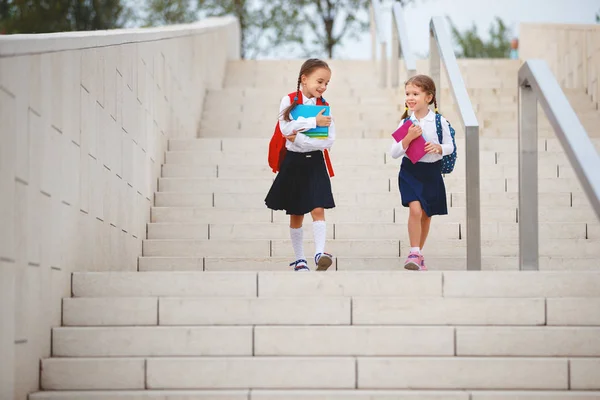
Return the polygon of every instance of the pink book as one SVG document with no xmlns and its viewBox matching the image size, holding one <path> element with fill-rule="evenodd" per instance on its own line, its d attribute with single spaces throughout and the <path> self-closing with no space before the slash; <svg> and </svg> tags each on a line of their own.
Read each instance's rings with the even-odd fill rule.
<svg viewBox="0 0 600 400">
<path fill-rule="evenodd" d="M 425 148 L 426 142 L 422 136 L 420 136 L 411 142 L 406 150 L 406 155 L 410 160 L 414 164 L 418 162 L 426 153 Z M 401 142 L 407 134 L 412 122 L 410 119 L 407 119 L 405 123 L 396 130 L 392 135 L 396 142 Z"/>
</svg>

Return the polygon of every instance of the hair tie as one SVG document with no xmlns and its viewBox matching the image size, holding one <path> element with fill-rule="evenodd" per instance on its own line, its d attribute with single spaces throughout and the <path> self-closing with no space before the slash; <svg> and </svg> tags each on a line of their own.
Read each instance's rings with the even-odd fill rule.
<svg viewBox="0 0 600 400">
<path fill-rule="evenodd" d="M 410 110 L 409 109 L 406 105 L 405 110 L 406 111 Z"/>
<path fill-rule="evenodd" d="M 437 107 L 434 109 L 436 114 L 437 112 L 438 114 L 438 108 Z"/>
<path fill-rule="evenodd" d="M 298 97 L 296 95 L 294 98 L 294 101 L 298 101 Z"/>
</svg>

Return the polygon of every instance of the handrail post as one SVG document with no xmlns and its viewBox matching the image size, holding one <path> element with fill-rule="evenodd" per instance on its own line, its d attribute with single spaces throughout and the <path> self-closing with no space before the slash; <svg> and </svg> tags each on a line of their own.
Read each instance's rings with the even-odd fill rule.
<svg viewBox="0 0 600 400">
<path fill-rule="evenodd" d="M 443 60 L 450 87 L 465 128 L 465 158 L 466 202 L 467 240 L 467 270 L 481 270 L 481 239 L 480 198 L 479 125 L 460 71 L 448 32 L 445 27 L 443 18 L 435 17 L 431 20 L 430 29 L 430 74 L 436 86 L 438 94 L 437 101 L 439 108 L 441 103 L 441 65 Z"/>
<path fill-rule="evenodd" d="M 380 86 L 384 89 L 387 85 L 387 44 L 384 40 L 381 43 L 381 52 L 380 73 Z"/>
<path fill-rule="evenodd" d="M 518 147 L 519 199 L 518 203 L 519 211 L 518 217 L 519 227 L 519 270 L 539 270 L 538 207 L 538 185 L 537 102 L 536 96 L 527 81 L 519 82 L 518 111 L 519 134 Z"/>
<path fill-rule="evenodd" d="M 392 11 L 392 35 L 391 44 L 390 81 L 391 87 L 395 88 L 399 86 L 399 58 L 401 53 L 400 48 L 401 44 L 399 39 L 397 22 Z"/>
<path fill-rule="evenodd" d="M 433 26 L 431 26 L 430 31 L 430 50 L 429 63 L 430 75 L 434 82 L 436 87 L 439 94 L 437 97 L 438 108 L 440 108 L 442 94 L 441 91 L 441 72 L 440 63 L 441 65 L 440 55 L 437 42 L 435 35 L 433 31 Z"/>
<path fill-rule="evenodd" d="M 377 41 L 377 30 L 375 16 L 375 12 L 372 1 L 369 6 L 370 22 L 371 44 L 371 51 L 372 61 L 375 61 L 377 57 L 377 47 L 376 49 Z"/>
</svg>

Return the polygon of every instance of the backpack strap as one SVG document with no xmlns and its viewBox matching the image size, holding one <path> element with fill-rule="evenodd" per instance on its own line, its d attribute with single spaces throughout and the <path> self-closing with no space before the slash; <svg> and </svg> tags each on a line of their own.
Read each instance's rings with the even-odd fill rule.
<svg viewBox="0 0 600 400">
<path fill-rule="evenodd" d="M 435 115 L 436 126 L 436 130 L 438 137 L 438 138 L 440 145 L 443 143 L 443 133 L 441 121 L 441 114 L 437 113 Z"/>
</svg>

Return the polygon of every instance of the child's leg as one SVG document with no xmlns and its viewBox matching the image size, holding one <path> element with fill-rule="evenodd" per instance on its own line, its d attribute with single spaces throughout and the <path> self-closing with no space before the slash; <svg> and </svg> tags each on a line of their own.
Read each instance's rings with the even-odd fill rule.
<svg viewBox="0 0 600 400">
<path fill-rule="evenodd" d="M 420 248 L 423 249 L 426 240 L 430 229 L 431 217 L 427 216 L 428 215 L 424 212 L 422 213 L 421 222 L 421 227 Z"/>
<path fill-rule="evenodd" d="M 316 208 L 311 211 L 311 215 L 313 219 L 313 228 L 315 244 L 315 254 L 323 253 L 325 244 L 326 237 L 326 233 L 325 210 L 322 208 Z"/>
<path fill-rule="evenodd" d="M 313 220 L 313 228 L 315 244 L 315 262 L 317 265 L 317 270 L 327 270 L 332 263 L 332 257 L 324 251 L 326 239 L 326 233 L 325 210 L 322 208 L 315 208 L 311 213 Z"/>
<path fill-rule="evenodd" d="M 408 229 L 410 244 L 411 248 L 420 248 L 422 233 L 422 217 L 424 214 L 422 210 L 421 205 L 419 201 L 414 201 L 409 203 L 409 210 Z"/>
<path fill-rule="evenodd" d="M 290 236 L 295 254 L 296 260 L 305 259 L 303 245 L 303 230 L 302 226 L 304 217 L 304 215 L 290 215 Z"/>
</svg>

